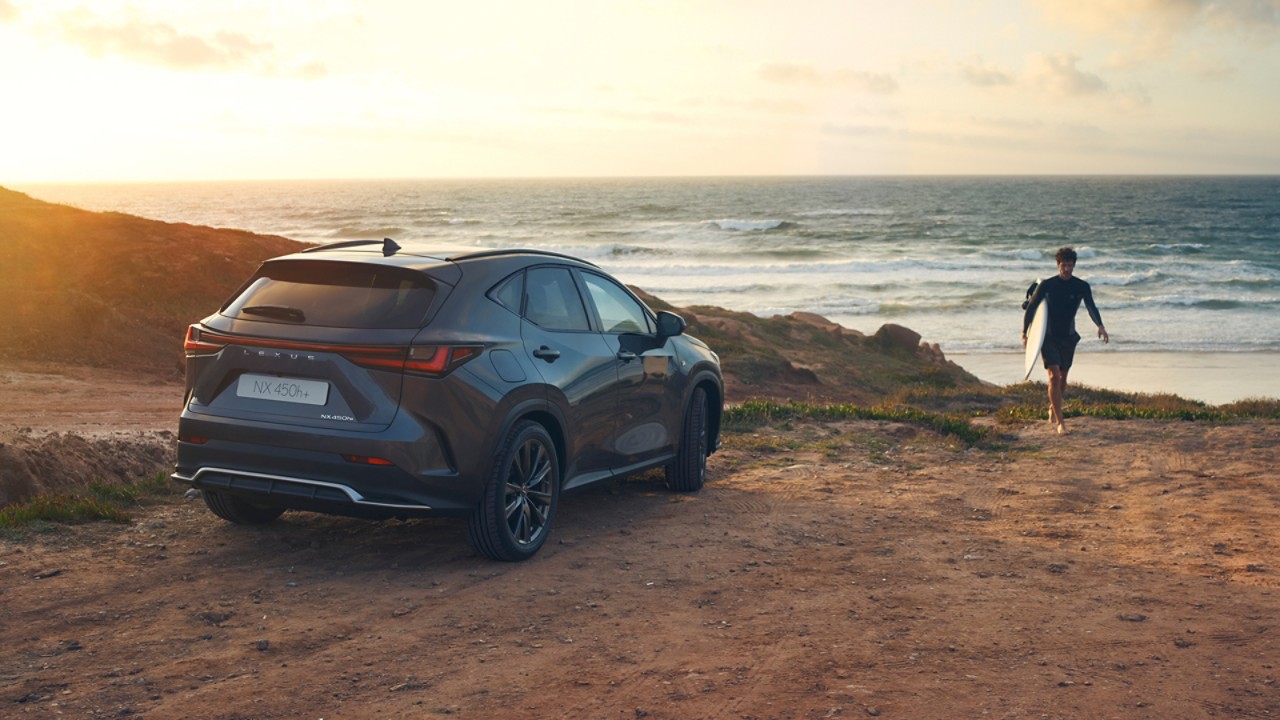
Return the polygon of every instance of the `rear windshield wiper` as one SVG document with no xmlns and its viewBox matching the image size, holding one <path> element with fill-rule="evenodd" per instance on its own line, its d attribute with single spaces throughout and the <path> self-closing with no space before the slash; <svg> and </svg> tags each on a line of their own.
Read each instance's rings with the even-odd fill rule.
<svg viewBox="0 0 1280 720">
<path fill-rule="evenodd" d="M 275 305 L 254 305 L 241 308 L 241 312 L 248 314 L 257 315 L 293 322 L 300 323 L 305 322 L 305 313 L 300 309 L 292 307 Z"/>
</svg>

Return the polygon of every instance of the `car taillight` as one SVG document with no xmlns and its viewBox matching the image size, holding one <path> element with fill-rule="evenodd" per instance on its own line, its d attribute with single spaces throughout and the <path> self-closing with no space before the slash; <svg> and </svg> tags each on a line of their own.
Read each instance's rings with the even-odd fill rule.
<svg viewBox="0 0 1280 720">
<path fill-rule="evenodd" d="M 444 375 L 480 355 L 483 349 L 481 346 L 445 346 L 413 346 L 409 348 L 409 353 L 404 366 L 405 371 L 439 377 Z"/>
<path fill-rule="evenodd" d="M 215 354 L 225 347 L 227 343 L 224 338 L 205 332 L 197 325 L 193 324 L 188 327 L 184 343 L 184 354 L 189 357 L 199 355 Z"/>
<path fill-rule="evenodd" d="M 411 346 L 407 350 L 398 348 L 333 348 L 354 364 L 367 368 L 406 372 L 433 377 L 442 377 L 468 361 L 480 355 L 483 346 Z M 394 354 L 384 351 L 395 350 Z"/>
<path fill-rule="evenodd" d="M 354 364 L 365 368 L 413 373 L 440 378 L 483 352 L 483 345 L 390 346 L 337 345 L 222 335 L 191 324 L 188 329 L 183 349 L 187 356 L 215 354 L 228 345 L 258 347 L 307 352 L 323 352 L 339 354 Z"/>
</svg>

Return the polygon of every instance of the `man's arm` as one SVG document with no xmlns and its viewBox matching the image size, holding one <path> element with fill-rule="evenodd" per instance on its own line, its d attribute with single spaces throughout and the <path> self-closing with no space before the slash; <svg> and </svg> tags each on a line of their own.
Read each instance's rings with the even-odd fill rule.
<svg viewBox="0 0 1280 720">
<path fill-rule="evenodd" d="M 1098 309 L 1094 301 L 1089 285 L 1085 282 L 1085 289 L 1083 295 L 1085 305 L 1091 319 L 1098 328 L 1098 336 L 1105 344 L 1109 343 L 1109 335 L 1104 326 Z"/>
</svg>

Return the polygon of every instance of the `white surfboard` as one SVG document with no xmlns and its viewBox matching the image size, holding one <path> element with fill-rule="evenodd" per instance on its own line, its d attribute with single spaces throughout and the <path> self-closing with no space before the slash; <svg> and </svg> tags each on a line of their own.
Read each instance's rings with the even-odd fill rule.
<svg viewBox="0 0 1280 720">
<path fill-rule="evenodd" d="M 1040 302 L 1027 331 L 1027 341 L 1025 353 L 1024 381 L 1029 378 L 1039 358 L 1048 327 L 1048 297 L 1043 297 Z"/>
</svg>

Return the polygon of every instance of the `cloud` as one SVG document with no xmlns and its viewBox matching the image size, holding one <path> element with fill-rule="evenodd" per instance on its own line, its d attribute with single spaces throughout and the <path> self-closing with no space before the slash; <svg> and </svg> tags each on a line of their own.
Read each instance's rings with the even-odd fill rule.
<svg viewBox="0 0 1280 720">
<path fill-rule="evenodd" d="M 1003 133 L 1012 131 L 1021 132 L 1042 131 L 1045 126 L 1044 121 L 1039 119 L 1028 119 L 1004 117 L 976 116 L 968 118 L 971 123 L 979 127 L 993 129 Z"/>
<path fill-rule="evenodd" d="M 1132 110 L 1141 108 L 1152 105 L 1152 99 L 1150 94 L 1143 86 L 1135 86 L 1121 90 L 1115 93 L 1116 98 L 1118 99 L 1122 108 Z"/>
<path fill-rule="evenodd" d="M 1049 19 L 1066 23 L 1093 32 L 1112 30 L 1142 30 L 1149 33 L 1172 35 L 1189 32 L 1202 27 L 1215 32 L 1234 33 L 1274 32 L 1280 29 L 1280 0 L 1036 0 Z"/>
<path fill-rule="evenodd" d="M 1110 103 L 1112 107 L 1122 110 L 1133 110 L 1150 105 L 1152 101 L 1146 89 L 1137 83 L 1114 89 L 1102 76 L 1078 68 L 1081 58 L 1071 53 L 1036 53 L 1028 56 L 1021 73 L 1012 72 L 984 61 L 979 58 L 958 64 L 961 77 L 973 85 L 992 91 L 1006 87 L 1018 91 L 1029 91 L 1056 98 L 1093 98 Z"/>
<path fill-rule="evenodd" d="M 0 0 L 0 23 L 11 23 L 16 21 L 19 15 L 19 9 L 7 0 Z"/>
<path fill-rule="evenodd" d="M 247 70 L 267 75 L 290 74 L 313 78 L 325 75 L 324 66 L 315 60 L 294 64 L 282 64 L 272 43 L 257 40 L 245 34 L 228 30 L 219 30 L 203 35 L 186 33 L 167 23 L 150 21 L 137 17 L 115 22 L 101 19 L 84 9 L 59 16 L 59 25 L 62 38 L 94 57 L 121 57 L 146 64 L 178 70 Z"/>
<path fill-rule="evenodd" d="M 975 58 L 970 61 L 960 63 L 960 72 L 962 77 L 973 85 L 986 87 L 1013 85 L 1015 81 L 1014 77 L 997 66 L 986 62 L 981 58 Z"/>
<path fill-rule="evenodd" d="M 1119 48 L 1112 62 L 1121 67 L 1139 64 L 1171 53 L 1177 45 L 1189 36 L 1197 34 L 1222 35 L 1267 45 L 1280 40 L 1280 0 L 1035 0 L 1049 22 L 1084 34 L 1112 39 Z"/>
<path fill-rule="evenodd" d="M 825 134 L 846 137 L 879 137 L 898 134 L 893 128 L 885 125 L 853 124 L 841 124 L 830 123 L 822 125 L 821 131 Z"/>
<path fill-rule="evenodd" d="M 1235 68 L 1225 61 L 1197 51 L 1192 51 L 1182 62 L 1182 66 L 1185 71 L 1199 78 L 1211 81 L 1221 80 L 1235 75 Z"/>
<path fill-rule="evenodd" d="M 878 95 L 889 95 L 895 93 L 899 88 L 897 81 L 890 75 L 864 72 L 848 69 L 840 69 L 824 72 L 810 65 L 787 63 L 769 63 L 760 67 L 759 72 L 760 77 L 769 82 L 786 85 L 829 88 L 845 88 Z"/>
<path fill-rule="evenodd" d="M 298 64 L 293 70 L 291 74 L 306 79 L 318 79 L 327 75 L 328 71 L 323 62 L 315 59 L 308 59 Z"/>
<path fill-rule="evenodd" d="M 1027 83 L 1050 94 L 1060 96 L 1078 96 L 1098 94 L 1108 91 L 1107 84 L 1097 75 L 1079 70 L 1076 66 L 1080 58 L 1070 53 L 1050 54 L 1037 53 L 1029 57 L 1027 65 L 1026 78 Z"/>
</svg>

